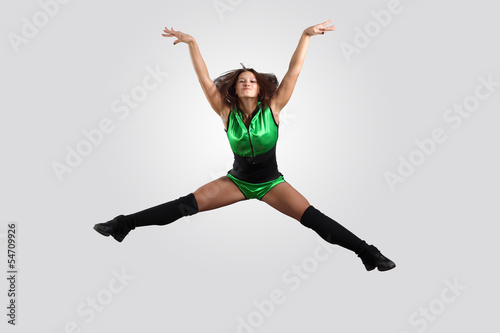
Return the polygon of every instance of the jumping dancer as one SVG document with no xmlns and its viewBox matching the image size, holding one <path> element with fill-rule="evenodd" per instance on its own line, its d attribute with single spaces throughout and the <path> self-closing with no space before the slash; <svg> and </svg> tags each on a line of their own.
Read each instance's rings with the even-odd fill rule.
<svg viewBox="0 0 500 333">
<path fill-rule="evenodd" d="M 290 99 L 303 64 L 311 37 L 335 30 L 335 25 L 327 27 L 333 20 L 312 26 L 304 30 L 291 60 L 288 70 L 280 85 L 274 74 L 259 73 L 250 68 L 245 68 L 229 71 L 212 81 L 195 39 L 190 35 L 165 27 L 163 37 L 177 37 L 173 44 L 184 43 L 188 45 L 193 66 L 204 93 L 213 110 L 220 116 L 234 155 L 233 167 L 226 175 L 204 185 L 193 192 L 179 198 L 130 215 L 120 215 L 105 223 L 96 224 L 93 229 L 105 236 L 111 236 L 121 243 L 129 232 L 137 227 L 152 225 L 165 225 L 183 217 L 229 205 L 242 200 L 257 199 L 265 202 L 279 211 L 295 219 L 305 226 L 313 230 L 329 243 L 338 245 L 357 253 L 368 272 L 376 268 L 381 272 L 395 268 L 394 262 L 382 255 L 376 247 L 368 244 L 338 223 L 315 208 L 295 189 L 287 182 L 278 170 L 275 153 L 278 136 L 279 114 Z"/>
</svg>

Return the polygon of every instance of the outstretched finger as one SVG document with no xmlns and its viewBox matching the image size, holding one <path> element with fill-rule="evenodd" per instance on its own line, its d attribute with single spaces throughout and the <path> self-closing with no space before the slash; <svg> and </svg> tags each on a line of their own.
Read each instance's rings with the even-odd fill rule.
<svg viewBox="0 0 500 333">
<path fill-rule="evenodd" d="M 325 25 L 333 21 L 333 19 L 331 19 L 327 21 L 319 24 L 320 25 Z"/>
<path fill-rule="evenodd" d="M 175 31 L 173 28 L 169 29 L 166 27 L 165 27 L 164 31 L 172 34 L 175 32 L 179 33 L 177 32 L 179 31 Z"/>
<path fill-rule="evenodd" d="M 162 35 L 166 37 L 172 37 L 173 35 L 172 33 L 167 30 L 164 30 L 165 33 L 163 34 Z"/>
</svg>

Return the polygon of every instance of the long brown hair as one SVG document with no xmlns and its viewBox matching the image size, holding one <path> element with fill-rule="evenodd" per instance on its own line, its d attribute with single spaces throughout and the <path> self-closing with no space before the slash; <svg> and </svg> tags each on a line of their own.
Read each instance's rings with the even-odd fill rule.
<svg viewBox="0 0 500 333">
<path fill-rule="evenodd" d="M 239 109 L 239 98 L 236 94 L 235 88 L 237 80 L 240 74 L 247 71 L 252 72 L 255 76 L 260 89 L 258 99 L 263 106 L 269 106 L 270 101 L 276 92 L 279 84 L 276 76 L 271 73 L 259 73 L 252 68 L 247 68 L 242 64 L 242 69 L 231 70 L 223 74 L 214 80 L 214 82 L 221 95 L 231 106 L 231 110 L 235 108 Z"/>
</svg>

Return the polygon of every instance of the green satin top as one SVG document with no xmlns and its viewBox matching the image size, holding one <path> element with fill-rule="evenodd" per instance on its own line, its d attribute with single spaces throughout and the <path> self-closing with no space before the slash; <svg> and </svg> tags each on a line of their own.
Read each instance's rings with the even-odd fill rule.
<svg viewBox="0 0 500 333">
<path fill-rule="evenodd" d="M 253 157 L 267 152 L 275 146 L 278 138 L 278 125 L 275 121 L 271 110 L 269 106 L 262 107 L 260 101 L 255 109 L 248 129 L 242 119 L 242 112 L 233 107 L 228 118 L 228 127 L 226 131 L 232 151 L 236 154 L 243 157 Z"/>
</svg>

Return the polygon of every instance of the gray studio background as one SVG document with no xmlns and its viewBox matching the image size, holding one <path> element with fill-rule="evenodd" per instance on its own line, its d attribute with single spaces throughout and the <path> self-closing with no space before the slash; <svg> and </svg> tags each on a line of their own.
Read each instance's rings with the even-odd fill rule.
<svg viewBox="0 0 500 333">
<path fill-rule="evenodd" d="M 181 1 L 30 1 L 1 3 L 2 54 L 0 236 L 2 274 L 6 274 L 6 224 L 17 222 L 18 266 L 17 327 L 7 324 L 7 280 L 1 278 L 2 332 L 260 332 L 462 332 L 498 330 L 499 271 L 496 266 L 499 184 L 498 134 L 500 87 L 497 4 L 489 1 L 263 1 L 259 0 Z M 374 245 L 399 266 L 387 273 L 366 272 L 358 257 L 346 250 L 326 243 L 312 231 L 255 199 L 178 220 L 169 226 L 135 229 L 122 244 L 98 235 L 91 227 L 121 214 L 129 214 L 186 195 L 230 170 L 233 157 L 221 121 L 206 101 L 192 67 L 187 45 L 160 36 L 165 25 L 192 35 L 197 41 L 212 78 L 243 65 L 283 77 L 304 28 L 333 18 L 337 31 L 313 37 L 293 96 L 282 113 L 277 153 L 278 165 L 286 180 L 316 207 Z M 69 152 L 79 148 L 87 154 L 69 168 L 66 160 Z M 102 126 L 108 130 L 90 146 L 85 135 Z M 386 174 L 398 175 L 398 170 L 409 173 L 390 187 Z M 127 107 L 122 95 L 136 95 L 135 107 Z M 416 164 L 412 173 L 400 165 L 411 158 Z M 474 110 L 461 113 L 452 111 L 455 103 Z M 58 163 L 72 170 L 58 175 L 54 166 Z M 437 128 L 442 142 L 428 143 Z M 415 143 L 428 142 L 427 153 Z"/>
</svg>

